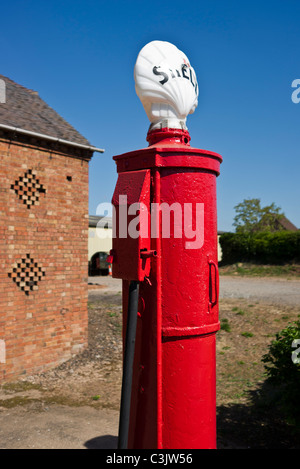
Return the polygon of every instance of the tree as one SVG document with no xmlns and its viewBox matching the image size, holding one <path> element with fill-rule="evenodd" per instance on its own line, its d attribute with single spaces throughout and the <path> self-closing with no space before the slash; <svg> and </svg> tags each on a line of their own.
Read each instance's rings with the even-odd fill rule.
<svg viewBox="0 0 300 469">
<path fill-rule="evenodd" d="M 281 208 L 276 206 L 273 202 L 270 206 L 261 207 L 260 199 L 255 198 L 253 199 L 246 199 L 234 207 L 236 214 L 233 225 L 235 226 L 237 233 L 252 233 L 264 231 L 274 232 L 283 229 L 278 222 L 284 215 L 281 211 Z"/>
</svg>

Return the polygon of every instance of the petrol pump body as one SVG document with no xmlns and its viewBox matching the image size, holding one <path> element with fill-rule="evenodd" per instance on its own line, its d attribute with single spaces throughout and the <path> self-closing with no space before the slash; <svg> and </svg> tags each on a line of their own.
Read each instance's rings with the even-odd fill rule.
<svg viewBox="0 0 300 469">
<path fill-rule="evenodd" d="M 216 448 L 216 358 L 215 347 L 216 333 L 219 329 L 218 308 L 217 210 L 216 205 L 216 181 L 222 159 L 219 154 L 191 147 L 189 132 L 184 128 L 170 128 L 162 125 L 150 127 L 147 137 L 149 147 L 114 157 L 117 165 L 118 179 L 112 202 L 115 209 L 115 236 L 113 240 L 112 262 L 112 277 L 123 278 L 123 308 L 124 340 L 126 331 L 129 285 L 131 281 L 139 281 L 139 298 L 133 369 L 128 438 L 128 448 L 148 448 L 175 449 Z M 127 226 L 133 221 L 137 214 L 130 210 L 132 206 L 139 209 L 139 231 L 136 237 L 124 236 L 124 228 L 120 222 L 120 214 L 127 210 Z M 168 218 L 160 207 L 169 207 Z M 169 228 L 165 236 L 164 223 L 169 222 Z M 172 211 L 181 208 L 179 215 Z M 190 76 L 195 83 L 195 76 L 190 72 Z M 144 223 L 149 229 L 142 229 Z"/>
</svg>

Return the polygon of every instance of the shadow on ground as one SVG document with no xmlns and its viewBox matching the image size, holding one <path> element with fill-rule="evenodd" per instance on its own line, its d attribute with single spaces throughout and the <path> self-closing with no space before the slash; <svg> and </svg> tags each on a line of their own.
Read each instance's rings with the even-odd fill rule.
<svg viewBox="0 0 300 469">
<path fill-rule="evenodd" d="M 299 423 L 290 424 L 284 416 L 280 404 L 280 390 L 275 388 L 266 380 L 256 391 L 249 391 L 249 404 L 241 404 L 221 405 L 217 409 L 218 449 L 232 448 L 232 442 L 234 442 L 234 447 L 244 449 L 300 449 L 300 430 Z"/>
<path fill-rule="evenodd" d="M 105 435 L 103 436 L 99 436 L 85 442 L 84 446 L 88 449 L 117 449 L 117 446 L 118 438 L 114 436 L 110 435 Z"/>
</svg>

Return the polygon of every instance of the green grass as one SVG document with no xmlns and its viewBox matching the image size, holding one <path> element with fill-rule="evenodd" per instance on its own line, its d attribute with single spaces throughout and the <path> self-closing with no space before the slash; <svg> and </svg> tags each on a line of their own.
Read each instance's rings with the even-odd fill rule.
<svg viewBox="0 0 300 469">
<path fill-rule="evenodd" d="M 226 320 L 225 317 L 224 319 L 221 319 L 220 323 L 221 323 L 220 327 L 222 331 L 223 330 L 227 332 L 231 332 L 231 328 L 227 318 Z"/>
<path fill-rule="evenodd" d="M 252 276 L 262 277 L 267 276 L 276 276 L 287 277 L 300 278 L 300 264 L 272 265 L 263 265 L 247 263 L 236 263 L 236 264 L 220 266 L 219 269 L 220 275 L 229 275 Z"/>
<path fill-rule="evenodd" d="M 244 332 L 240 334 L 244 337 L 248 337 L 247 338 L 253 337 L 254 334 L 250 332 Z"/>
<path fill-rule="evenodd" d="M 237 310 L 239 311 L 235 314 L 242 316 L 245 315 L 245 312 L 242 310 Z"/>
<path fill-rule="evenodd" d="M 34 384 L 29 382 L 25 382 L 19 381 L 17 382 L 9 382 L 2 385 L 1 387 L 4 391 L 15 392 L 22 392 L 26 391 L 35 390 L 43 391 L 44 389 L 38 384 Z"/>
</svg>

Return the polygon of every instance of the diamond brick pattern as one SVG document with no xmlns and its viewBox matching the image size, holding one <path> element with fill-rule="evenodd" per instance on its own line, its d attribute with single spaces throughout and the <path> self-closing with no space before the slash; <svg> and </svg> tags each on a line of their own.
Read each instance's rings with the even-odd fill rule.
<svg viewBox="0 0 300 469">
<path fill-rule="evenodd" d="M 40 182 L 36 175 L 36 172 L 29 168 L 22 177 L 21 175 L 18 180 L 16 180 L 14 184 L 11 185 L 11 189 L 14 190 L 19 199 L 26 205 L 28 209 L 35 205 L 39 205 L 39 200 L 40 194 L 47 192 L 44 187 Z"/>
<path fill-rule="evenodd" d="M 49 370 L 72 358 L 88 346 L 88 312 L 87 308 L 88 286 L 87 282 L 88 234 L 89 161 L 93 152 L 60 143 L 55 139 L 62 139 L 88 145 L 87 141 L 34 93 L 2 76 L 0 71 L 0 79 L 4 79 L 6 86 L 6 104 L 0 104 L 0 122 L 14 129 L 18 128 L 56 137 L 53 141 L 24 134 L 15 130 L 0 129 L 0 258 L 1 304 L 0 337 L 5 343 L 5 364 L 0 350 L 0 385 Z"/>
<path fill-rule="evenodd" d="M 32 291 L 38 291 L 38 284 L 42 279 L 45 274 L 45 269 L 36 262 L 30 254 L 27 254 L 24 256 L 12 266 L 12 270 L 8 274 L 22 291 L 27 295 Z"/>
</svg>

